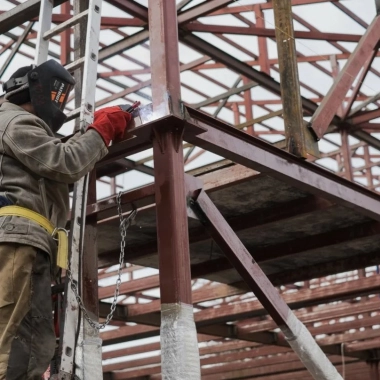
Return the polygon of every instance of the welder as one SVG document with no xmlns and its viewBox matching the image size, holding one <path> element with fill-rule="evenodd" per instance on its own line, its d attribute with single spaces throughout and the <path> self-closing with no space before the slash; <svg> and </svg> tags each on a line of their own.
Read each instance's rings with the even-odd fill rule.
<svg viewBox="0 0 380 380">
<path fill-rule="evenodd" d="M 76 133 L 64 143 L 56 134 L 66 120 L 64 109 L 75 81 L 68 71 L 54 60 L 50 60 L 38 66 L 32 65 L 20 68 L 4 83 L 5 99 L 0 108 L 0 380 L 31 379 L 40 379 L 54 354 L 56 340 L 53 327 L 51 297 L 51 283 L 57 261 L 57 231 L 62 231 L 66 225 L 69 208 L 69 186 L 93 169 L 95 164 L 107 154 L 110 143 L 121 139 L 131 120 L 131 114 L 117 106 L 104 108 L 95 112 L 93 122 L 84 133 Z"/>
</svg>

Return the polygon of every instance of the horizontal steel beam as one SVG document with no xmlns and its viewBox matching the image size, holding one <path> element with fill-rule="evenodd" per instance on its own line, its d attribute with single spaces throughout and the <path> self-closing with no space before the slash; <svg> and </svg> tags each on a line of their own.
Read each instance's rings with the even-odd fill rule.
<svg viewBox="0 0 380 380">
<path fill-rule="evenodd" d="M 192 125 L 207 129 L 205 133 L 190 136 L 186 141 L 235 162 L 250 168 L 269 175 L 315 195 L 323 197 L 344 206 L 355 210 L 362 214 L 374 219 L 380 222 L 380 197 L 372 192 L 358 185 L 337 176 L 322 168 L 298 158 L 273 146 L 212 118 L 188 107 L 189 116 L 187 122 Z"/>
<path fill-rule="evenodd" d="M 116 0 L 107 0 L 108 3 L 131 15 L 140 19 L 145 22 L 149 21 L 148 20 L 148 9 L 145 7 L 134 1 Z"/>
<path fill-rule="evenodd" d="M 18 5 L 10 10 L 5 12 L 0 15 L 0 34 L 4 34 L 14 28 L 18 25 L 21 25 L 26 22 L 38 17 L 40 9 L 40 0 L 29 0 L 19 5 Z M 69 0 L 54 0 L 54 6 L 57 6 Z"/>
<path fill-rule="evenodd" d="M 186 25 L 186 29 L 193 32 L 201 32 L 219 34 L 226 34 L 249 35 L 276 38 L 275 29 L 252 27 L 231 26 L 197 23 L 190 23 Z M 330 33 L 311 31 L 294 31 L 294 37 L 297 39 L 320 40 L 327 41 L 334 41 L 357 42 L 361 39 L 362 35 L 354 34 Z"/>
<path fill-rule="evenodd" d="M 179 37 L 180 41 L 194 49 L 210 57 L 216 61 L 224 64 L 231 70 L 237 73 L 245 76 L 251 80 L 256 82 L 268 90 L 281 97 L 281 89 L 280 84 L 268 75 L 257 70 L 236 58 L 228 54 L 215 46 L 192 34 L 183 30 L 179 30 Z M 310 113 L 314 113 L 317 108 L 317 104 L 303 97 L 301 97 L 303 108 Z"/>
<path fill-rule="evenodd" d="M 140 44 L 148 40 L 149 40 L 149 32 L 145 30 L 137 33 L 125 39 L 116 42 L 100 50 L 99 55 L 99 63 L 109 58 L 119 54 L 124 51 Z"/>
<path fill-rule="evenodd" d="M 101 20 L 101 26 L 106 27 L 118 27 L 118 28 L 127 26 L 140 27 L 144 26 L 144 22 L 137 18 L 119 17 L 102 17 Z M 52 22 L 58 24 L 62 23 L 68 20 L 72 17 L 70 14 L 53 14 L 52 18 Z"/>
<path fill-rule="evenodd" d="M 256 82 L 252 81 L 248 83 L 243 85 L 242 86 L 237 88 L 233 88 L 221 94 L 211 98 L 209 98 L 203 101 L 193 105 L 191 106 L 195 108 L 200 108 L 230 97 L 230 96 L 239 94 L 248 90 L 258 85 L 257 84 Z"/>
<path fill-rule="evenodd" d="M 209 0 L 197 6 L 193 7 L 186 11 L 179 14 L 178 17 L 178 21 L 179 25 L 187 23 L 200 17 L 204 16 L 213 12 L 219 9 L 226 7 L 230 4 L 235 2 L 237 0 Z"/>
</svg>

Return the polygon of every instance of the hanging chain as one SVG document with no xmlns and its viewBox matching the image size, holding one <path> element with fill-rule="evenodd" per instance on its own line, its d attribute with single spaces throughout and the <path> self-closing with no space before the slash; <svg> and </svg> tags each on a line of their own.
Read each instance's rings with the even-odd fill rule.
<svg viewBox="0 0 380 380">
<path fill-rule="evenodd" d="M 71 286 L 72 291 L 73 291 L 76 298 L 78 304 L 82 312 L 85 319 L 86 319 L 90 326 L 97 330 L 104 329 L 110 322 L 116 309 L 117 304 L 117 300 L 120 291 L 122 270 L 124 265 L 124 258 L 126 242 L 126 233 L 128 228 L 135 218 L 137 214 L 137 210 L 135 207 L 132 211 L 126 218 L 123 216 L 121 202 L 121 197 L 122 193 L 120 191 L 117 197 L 117 205 L 120 222 L 120 226 L 119 227 L 121 236 L 120 251 L 118 272 L 114 294 L 114 298 L 112 303 L 110 307 L 110 311 L 106 318 L 105 322 L 101 323 L 101 324 L 92 320 L 87 311 L 78 290 L 78 284 L 73 278 L 70 266 L 70 261 L 67 271 Z"/>
</svg>

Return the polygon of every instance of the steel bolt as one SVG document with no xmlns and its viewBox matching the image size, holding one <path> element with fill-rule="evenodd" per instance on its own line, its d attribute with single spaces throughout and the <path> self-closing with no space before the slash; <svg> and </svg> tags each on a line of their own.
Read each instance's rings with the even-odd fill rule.
<svg viewBox="0 0 380 380">
<path fill-rule="evenodd" d="M 36 80 L 37 80 L 39 76 L 37 72 L 33 72 L 30 74 L 30 78 L 35 81 Z"/>
</svg>

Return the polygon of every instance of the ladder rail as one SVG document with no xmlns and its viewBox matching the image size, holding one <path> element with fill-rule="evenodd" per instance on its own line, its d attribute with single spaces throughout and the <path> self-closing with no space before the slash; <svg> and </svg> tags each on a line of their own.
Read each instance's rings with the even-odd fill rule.
<svg viewBox="0 0 380 380">
<path fill-rule="evenodd" d="M 96 379 L 102 375 L 101 364 L 101 342 L 98 331 L 96 331 L 83 319 L 80 325 L 80 332 L 72 328 L 79 319 L 79 307 L 77 303 L 76 296 L 71 286 L 67 286 L 67 291 L 65 295 L 67 302 L 64 319 L 64 328 L 62 338 L 60 377 L 71 375 L 73 371 L 73 354 L 75 359 L 75 373 L 82 379 Z M 88 125 L 92 123 L 95 101 L 96 78 L 98 57 L 99 35 L 101 20 L 101 0 L 90 0 L 87 24 L 85 55 L 83 70 L 83 78 L 80 111 L 79 130 L 84 133 Z M 75 184 L 72 220 L 70 235 L 71 259 L 70 266 L 73 281 L 79 282 L 79 268 L 84 246 L 84 239 L 89 175 L 86 175 Z M 82 340 L 80 345 L 76 347 L 77 332 Z M 94 362 L 94 357 L 98 356 L 99 360 Z"/>
<path fill-rule="evenodd" d="M 51 29 L 53 9 L 54 5 L 52 0 L 41 0 L 39 18 L 39 31 L 37 35 L 36 53 L 35 62 L 37 66 L 45 62 L 48 57 L 48 53 L 49 41 L 44 39 L 43 36 L 45 33 Z"/>
</svg>

